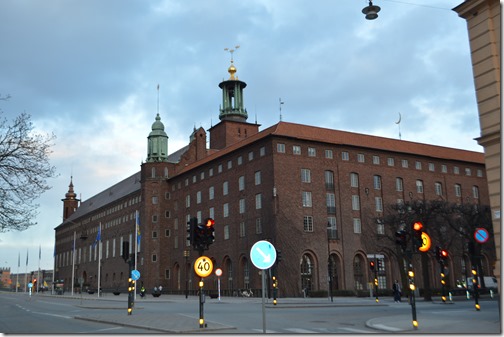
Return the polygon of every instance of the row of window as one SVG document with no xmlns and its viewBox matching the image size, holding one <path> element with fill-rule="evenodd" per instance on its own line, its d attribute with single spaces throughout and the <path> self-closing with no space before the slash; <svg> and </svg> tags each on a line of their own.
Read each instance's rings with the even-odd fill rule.
<svg viewBox="0 0 504 337">
<path fill-rule="evenodd" d="M 301 146 L 297 145 L 292 145 L 292 153 L 295 155 L 301 155 Z M 362 153 L 357 153 L 356 160 L 360 163 L 365 163 L 367 157 Z M 309 157 L 316 157 L 316 149 L 313 147 L 307 147 L 307 153 Z M 346 151 L 341 151 L 341 159 L 344 161 L 350 161 L 350 153 Z M 286 146 L 282 143 L 277 143 L 277 153 L 285 153 Z M 326 159 L 333 159 L 333 150 L 326 149 L 324 153 Z M 380 165 L 380 156 L 376 155 L 372 155 L 372 163 L 375 165 Z M 409 159 L 401 159 L 401 168 L 409 168 Z M 395 158 L 391 157 L 387 157 L 387 165 L 392 167 L 395 166 Z M 422 162 L 417 160 L 414 166 L 416 170 L 422 170 Z M 428 170 L 435 173 L 435 164 L 429 161 L 428 166 Z M 445 164 L 441 164 L 441 173 L 448 173 L 448 166 Z M 472 169 L 466 167 L 464 170 L 466 176 L 472 176 Z M 483 169 L 476 169 L 476 177 L 483 177 Z M 459 166 L 453 166 L 453 174 L 460 174 L 460 170 Z"/>
</svg>

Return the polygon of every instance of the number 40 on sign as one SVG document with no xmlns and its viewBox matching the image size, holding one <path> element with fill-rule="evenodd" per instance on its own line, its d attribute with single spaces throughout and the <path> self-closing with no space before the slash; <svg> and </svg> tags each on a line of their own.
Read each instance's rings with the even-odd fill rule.
<svg viewBox="0 0 504 337">
<path fill-rule="evenodd" d="M 213 269 L 213 264 L 211 260 L 211 259 L 206 256 L 202 256 L 197 259 L 196 260 L 194 264 L 194 270 L 197 275 L 203 278 L 207 277 L 208 276 L 212 273 Z"/>
</svg>

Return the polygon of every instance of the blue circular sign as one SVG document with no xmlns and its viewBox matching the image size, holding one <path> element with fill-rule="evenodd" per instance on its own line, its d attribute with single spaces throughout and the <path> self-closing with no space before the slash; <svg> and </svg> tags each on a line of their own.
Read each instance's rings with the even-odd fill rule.
<svg viewBox="0 0 504 337">
<path fill-rule="evenodd" d="M 485 243 L 489 238 L 489 234 L 487 230 L 483 228 L 477 228 L 475 231 L 474 236 L 475 240 L 480 243 Z"/>
<path fill-rule="evenodd" d="M 250 257 L 253 264 L 259 269 L 267 269 L 271 267 L 275 263 L 277 256 L 276 250 L 274 246 L 270 242 L 262 240 L 255 243 L 252 247 L 250 253 Z"/>
<path fill-rule="evenodd" d="M 135 281 L 137 281 L 140 277 L 140 272 L 137 270 L 132 270 L 131 273 L 131 278 Z"/>
</svg>

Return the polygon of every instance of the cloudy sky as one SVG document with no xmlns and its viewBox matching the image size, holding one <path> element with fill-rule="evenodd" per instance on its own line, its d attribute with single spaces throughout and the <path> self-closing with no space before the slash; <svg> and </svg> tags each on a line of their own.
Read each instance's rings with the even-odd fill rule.
<svg viewBox="0 0 504 337">
<path fill-rule="evenodd" d="M 403 140 L 427 143 L 483 152 L 474 139 L 480 135 L 466 24 L 452 9 L 463 0 L 375 0 L 374 4 L 382 7 L 377 20 L 366 20 L 361 11 L 369 3 L 363 0 L 109 0 L 1 0 L 0 5 L 0 96 L 11 95 L 9 101 L 0 101 L 1 116 L 11 120 L 22 112 L 30 114 L 37 132 L 56 134 L 51 162 L 57 169 L 58 177 L 47 182 L 53 187 L 39 199 L 38 225 L 22 232 L 0 233 L 0 267 L 10 267 L 14 274 L 18 269 L 18 255 L 21 261 L 20 272 L 24 272 L 27 251 L 29 255 L 28 271 L 37 270 L 39 245 L 42 251 L 41 269 L 53 269 L 54 228 L 62 222 L 62 202 L 72 175 L 76 193 L 85 200 L 138 171 L 146 156 L 147 138 L 158 109 L 169 138 L 169 154 L 186 145 L 193 126 L 208 128 L 217 123 L 222 96 L 218 84 L 229 77 L 230 53 L 223 49 L 239 47 L 233 54 L 238 78 L 247 83 L 244 99 L 250 122 L 257 121 L 263 129 L 280 121 L 280 99 L 283 100 L 281 120 L 399 139 L 399 127 Z"/>
</svg>

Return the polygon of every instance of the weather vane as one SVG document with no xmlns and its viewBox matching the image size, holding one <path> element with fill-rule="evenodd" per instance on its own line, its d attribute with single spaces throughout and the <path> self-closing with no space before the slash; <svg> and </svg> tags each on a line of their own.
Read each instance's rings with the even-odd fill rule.
<svg viewBox="0 0 504 337">
<path fill-rule="evenodd" d="M 224 48 L 224 51 L 229 51 L 229 52 L 231 55 L 231 63 L 233 63 L 233 53 L 241 46 L 237 45 L 236 45 L 234 49 L 226 48 Z"/>
</svg>

